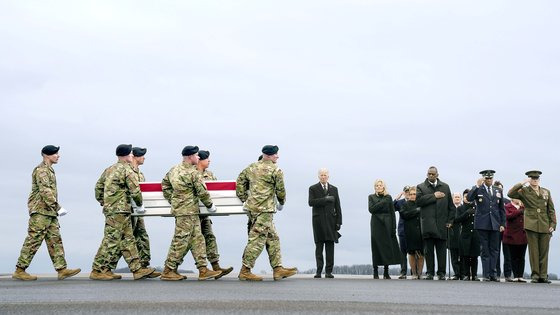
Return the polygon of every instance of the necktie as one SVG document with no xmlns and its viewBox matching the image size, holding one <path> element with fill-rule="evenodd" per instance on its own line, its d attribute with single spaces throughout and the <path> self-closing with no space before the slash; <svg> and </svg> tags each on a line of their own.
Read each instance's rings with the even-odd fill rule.
<svg viewBox="0 0 560 315">
<path fill-rule="evenodd" d="M 325 194 L 327 194 L 327 190 L 326 185 L 323 185 L 323 189 Z"/>
<path fill-rule="evenodd" d="M 490 187 L 487 187 L 487 191 L 489 196 L 492 196 L 492 191 Z"/>
</svg>

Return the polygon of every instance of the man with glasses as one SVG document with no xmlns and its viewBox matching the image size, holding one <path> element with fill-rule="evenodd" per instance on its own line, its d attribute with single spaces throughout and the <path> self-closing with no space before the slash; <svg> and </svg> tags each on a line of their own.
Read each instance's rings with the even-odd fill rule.
<svg viewBox="0 0 560 315">
<path fill-rule="evenodd" d="M 522 182 L 515 185 L 508 191 L 508 197 L 521 200 L 525 206 L 524 217 L 524 228 L 526 232 L 528 244 L 532 283 L 550 283 L 547 272 L 548 266 L 548 255 L 550 238 L 556 227 L 556 219 L 554 205 L 551 196 L 550 191 L 540 186 L 540 176 L 543 172 L 535 170 L 524 173 L 529 177 Z"/>
</svg>

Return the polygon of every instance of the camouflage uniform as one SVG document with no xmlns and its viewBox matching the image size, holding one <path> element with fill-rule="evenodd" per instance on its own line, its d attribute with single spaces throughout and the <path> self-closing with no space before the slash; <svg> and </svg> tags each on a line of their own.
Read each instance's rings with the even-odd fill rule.
<svg viewBox="0 0 560 315">
<path fill-rule="evenodd" d="M 128 264 L 131 271 L 136 273 L 141 267 L 138 252 L 133 234 L 131 219 L 131 198 L 138 206 L 142 205 L 142 198 L 139 186 L 138 177 L 129 163 L 123 161 L 119 161 L 104 171 L 97 183 L 95 191 L 96 198 L 103 206 L 103 212 L 106 218 L 104 232 L 104 237 L 93 262 L 92 269 L 101 272 L 109 271 L 114 261 L 118 261 L 119 255 L 122 254 Z"/>
<path fill-rule="evenodd" d="M 251 169 L 255 167 L 258 162 L 254 162 L 244 169 L 239 175 L 236 182 L 236 196 L 240 199 L 244 204 L 248 198 L 249 188 L 249 173 Z M 247 228 L 248 235 L 252 226 L 252 221 L 250 212 L 247 212 L 248 219 Z"/>
<path fill-rule="evenodd" d="M 184 257 L 189 250 L 191 251 L 196 264 L 197 268 L 206 267 L 206 249 L 204 237 L 201 231 L 201 225 L 199 217 L 199 198 L 206 207 L 212 207 L 212 201 L 204 183 L 202 176 L 195 166 L 187 163 L 181 163 L 170 170 L 166 175 L 162 181 L 162 191 L 165 198 L 171 203 L 171 212 L 175 217 L 176 222 L 174 234 L 165 263 L 165 266 L 172 270 L 176 270 L 178 266 L 182 264 Z"/>
<path fill-rule="evenodd" d="M 46 163 L 42 162 L 33 170 L 32 177 L 32 189 L 28 199 L 28 205 L 30 217 L 28 227 L 28 234 L 25 240 L 16 266 L 26 270 L 29 265 L 44 239 L 45 240 L 50 257 L 56 270 L 66 269 L 67 265 L 64 255 L 64 251 L 59 228 L 58 215 L 57 211 L 61 208 L 57 201 L 57 187 L 54 169 Z"/>
<path fill-rule="evenodd" d="M 282 171 L 271 161 L 260 161 L 250 165 L 245 174 L 247 176 L 249 184 L 249 191 L 247 192 L 247 187 L 241 178 L 242 185 L 238 185 L 236 189 L 238 197 L 242 200 L 246 199 L 245 206 L 249 211 L 252 224 L 249 234 L 248 242 L 243 254 L 242 264 L 246 267 L 252 270 L 256 260 L 266 245 L 270 263 L 272 268 L 281 266 L 280 241 L 273 222 L 273 215 L 276 209 L 276 198 L 280 204 L 284 204 L 286 195 L 285 191 Z"/>
<path fill-rule="evenodd" d="M 148 267 L 150 264 L 151 255 L 150 257 L 150 250 L 149 237 L 146 230 L 143 217 L 137 216 L 131 216 L 131 220 L 133 233 L 140 260 L 140 264 L 144 267 Z M 145 180 L 144 174 L 140 171 L 138 167 L 133 167 L 133 170 L 138 178 L 138 182 L 144 182 Z M 111 262 L 110 267 L 111 270 L 115 270 L 122 254 L 122 253 L 116 256 L 115 261 Z"/>
<path fill-rule="evenodd" d="M 219 256 L 216 238 L 213 233 L 212 226 L 212 222 L 208 214 L 199 216 L 201 224 L 201 231 L 204 237 L 205 241 L 207 258 L 210 263 L 214 263 L 219 261 Z M 208 170 L 204 170 L 202 173 L 203 181 L 213 181 L 217 180 L 216 176 L 212 172 Z"/>
</svg>

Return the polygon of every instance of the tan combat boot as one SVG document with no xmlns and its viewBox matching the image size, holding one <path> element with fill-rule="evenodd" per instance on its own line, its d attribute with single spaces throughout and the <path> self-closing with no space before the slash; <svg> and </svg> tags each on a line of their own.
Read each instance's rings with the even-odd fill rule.
<svg viewBox="0 0 560 315">
<path fill-rule="evenodd" d="M 209 270 L 205 267 L 200 267 L 199 270 L 199 275 L 198 280 L 206 280 L 206 279 L 218 277 L 223 272 L 219 271 L 213 271 Z"/>
<path fill-rule="evenodd" d="M 62 280 L 75 275 L 82 271 L 81 270 L 80 268 L 74 269 L 69 269 L 65 268 L 63 269 L 57 270 L 58 274 L 58 280 Z"/>
<path fill-rule="evenodd" d="M 100 280 L 105 281 L 112 280 L 114 279 L 112 275 L 108 272 L 104 272 L 96 270 L 92 270 L 89 277 L 92 280 Z"/>
<path fill-rule="evenodd" d="M 281 266 L 278 266 L 273 269 L 273 277 L 275 281 L 281 280 L 281 279 L 289 277 L 294 275 L 297 273 L 297 269 L 291 268 L 286 269 Z"/>
<path fill-rule="evenodd" d="M 113 273 L 110 269 L 107 273 L 111 275 L 113 278 L 114 279 L 118 280 L 122 279 L 122 276 L 119 274 L 117 274 Z"/>
<path fill-rule="evenodd" d="M 221 273 L 220 275 L 215 277 L 216 280 L 228 274 L 233 271 L 233 267 L 223 268 L 220 267 L 219 262 L 215 261 L 217 262 L 212 263 L 212 269 L 215 271 L 221 271 Z"/>
<path fill-rule="evenodd" d="M 174 270 L 166 266 L 164 269 L 162 274 L 161 275 L 160 280 L 173 281 L 177 281 L 181 280 L 186 279 L 186 277 L 182 275 L 181 275 Z"/>
<path fill-rule="evenodd" d="M 133 273 L 134 280 L 138 280 L 143 279 L 147 277 L 155 271 L 155 269 L 153 268 L 140 268 L 140 269 Z"/>
<path fill-rule="evenodd" d="M 31 275 L 26 272 L 25 273 L 25 269 L 18 267 L 16 267 L 16 271 L 13 273 L 12 278 L 15 279 L 22 280 L 26 281 L 37 280 L 37 277 L 33 275 Z"/>
<path fill-rule="evenodd" d="M 239 280 L 244 281 L 261 281 L 264 279 L 252 273 L 251 274 L 251 269 L 243 265 L 240 272 L 238 276 Z"/>
</svg>

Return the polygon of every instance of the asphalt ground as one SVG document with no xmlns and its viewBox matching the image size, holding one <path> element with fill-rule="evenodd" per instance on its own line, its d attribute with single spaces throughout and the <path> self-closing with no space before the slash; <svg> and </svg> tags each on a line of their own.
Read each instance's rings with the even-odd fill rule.
<svg viewBox="0 0 560 315">
<path fill-rule="evenodd" d="M 163 314 L 387 314 L 560 314 L 560 283 L 545 284 L 410 280 L 374 280 L 367 276 L 335 275 L 335 279 L 313 279 L 311 275 L 299 275 L 280 281 L 273 281 L 271 275 L 266 275 L 264 282 L 244 282 L 237 280 L 236 275 L 229 275 L 219 280 L 197 281 L 195 274 L 187 274 L 189 279 L 177 282 L 169 282 L 156 279 L 133 281 L 130 275 L 125 275 L 124 279 L 104 282 L 88 280 L 88 274 L 84 273 L 59 282 L 54 274 L 40 276 L 39 280 L 27 282 L 11 280 L 11 275 L 0 275 L 0 314 L 35 314 L 39 313 L 76 314 L 123 314 L 138 313 Z"/>
</svg>

